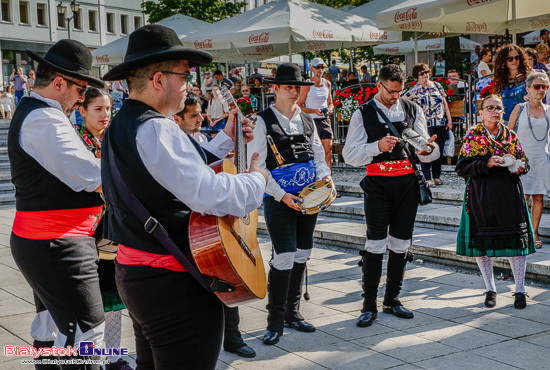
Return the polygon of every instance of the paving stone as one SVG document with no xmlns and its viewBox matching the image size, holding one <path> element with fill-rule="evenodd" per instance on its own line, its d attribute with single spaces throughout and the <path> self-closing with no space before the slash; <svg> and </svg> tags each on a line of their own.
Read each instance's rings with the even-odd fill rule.
<svg viewBox="0 0 550 370">
<path fill-rule="evenodd" d="M 365 337 L 391 332 L 393 329 L 383 325 L 373 325 L 366 328 L 358 327 L 356 324 L 356 319 L 361 314 L 359 310 L 353 314 L 344 313 L 321 318 L 317 318 L 307 321 L 309 322 L 317 327 L 317 330 L 327 333 L 344 340 L 349 341 Z"/>
<path fill-rule="evenodd" d="M 488 311 L 487 313 L 457 318 L 452 320 L 452 321 L 476 328 L 477 328 L 512 338 L 518 338 L 543 332 L 550 330 L 550 325 L 546 325 L 506 314 L 494 311 Z"/>
<path fill-rule="evenodd" d="M 480 349 L 472 350 L 473 353 L 486 358 L 523 369 L 541 369 L 548 368 L 548 357 L 545 355 L 541 355 L 541 347 L 534 344 L 519 340 L 511 340 L 484 347 Z"/>
<path fill-rule="evenodd" d="M 475 370 L 500 369 L 505 370 L 518 369 L 503 362 L 493 360 L 470 353 L 466 354 L 462 352 L 458 353 L 446 354 L 436 358 L 418 362 L 416 363 L 420 368 L 427 369 L 439 369 L 446 370 L 450 368 L 454 369 Z"/>
</svg>

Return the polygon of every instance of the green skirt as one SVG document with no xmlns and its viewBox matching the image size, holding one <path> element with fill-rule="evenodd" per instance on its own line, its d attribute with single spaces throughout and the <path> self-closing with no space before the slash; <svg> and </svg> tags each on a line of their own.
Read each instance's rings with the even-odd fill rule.
<svg viewBox="0 0 550 370">
<path fill-rule="evenodd" d="M 528 217 L 529 235 L 524 237 L 502 239 L 496 240 L 490 240 L 482 242 L 472 239 L 470 235 L 470 220 L 469 215 L 466 211 L 466 190 L 465 191 L 463 201 L 461 218 L 457 235 L 457 244 L 456 253 L 463 256 L 476 257 L 486 256 L 493 257 L 508 257 L 529 255 L 536 252 L 535 242 L 533 236 L 534 234 L 528 209 L 527 207 Z M 499 249 L 492 249 L 489 245 L 499 243 Z M 467 180 L 465 188 L 467 189 L 470 179 Z M 507 246 L 502 244 L 509 244 Z"/>
</svg>

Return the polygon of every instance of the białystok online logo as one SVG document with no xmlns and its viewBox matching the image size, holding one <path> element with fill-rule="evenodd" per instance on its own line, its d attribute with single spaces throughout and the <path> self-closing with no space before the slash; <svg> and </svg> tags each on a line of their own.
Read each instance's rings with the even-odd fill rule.
<svg viewBox="0 0 550 370">
<path fill-rule="evenodd" d="M 4 356 L 31 356 L 35 358 L 43 356 L 47 357 L 50 356 L 59 356 L 63 357 L 67 356 L 71 357 L 82 356 L 127 356 L 130 351 L 126 348 L 97 348 L 93 342 L 81 342 L 78 349 L 70 346 L 66 347 L 46 347 L 37 349 L 32 346 L 27 347 L 13 346 L 4 346 Z"/>
</svg>

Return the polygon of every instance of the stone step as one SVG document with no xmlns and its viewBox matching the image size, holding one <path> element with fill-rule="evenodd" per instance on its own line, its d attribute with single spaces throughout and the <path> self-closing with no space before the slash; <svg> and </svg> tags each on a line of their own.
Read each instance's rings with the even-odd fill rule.
<svg viewBox="0 0 550 370">
<path fill-rule="evenodd" d="M 459 226 L 462 209 L 462 205 L 433 203 L 428 205 L 419 207 L 416 218 L 416 226 L 426 228 L 451 231 L 456 232 Z M 328 209 L 322 213 L 328 217 L 336 217 L 346 219 L 364 221 L 364 203 L 363 198 L 345 196 L 336 199 Z M 550 214 L 546 213 L 542 215 L 539 230 L 539 235 L 544 242 L 550 241 Z"/>
<path fill-rule="evenodd" d="M 11 182 L 11 172 L 8 170 L 1 170 L 0 173 L 0 184 L 2 183 Z"/>
<path fill-rule="evenodd" d="M 14 185 L 10 182 L 6 182 L 4 183 L 0 183 L 0 195 L 3 194 L 13 194 L 15 193 L 15 189 Z"/>
<path fill-rule="evenodd" d="M 433 199 L 433 203 L 439 204 L 462 205 L 464 193 L 464 188 L 459 189 L 443 186 L 438 186 L 431 189 Z M 336 191 L 343 196 L 356 197 L 363 198 L 363 191 L 357 183 L 343 182 L 336 182 Z M 543 212 L 546 213 L 550 213 L 550 198 L 545 198 Z"/>
<path fill-rule="evenodd" d="M 11 206 L 15 205 L 15 196 L 14 192 L 8 193 L 1 193 L 0 191 L 0 206 Z"/>
<path fill-rule="evenodd" d="M 417 259 L 419 258 L 439 263 L 468 268 L 477 270 L 478 268 L 474 258 L 456 255 L 456 231 L 436 230 L 417 226 L 414 230 L 411 249 Z M 366 228 L 364 221 L 335 217 L 323 212 L 319 214 L 314 235 L 315 242 L 320 244 L 358 250 L 364 249 Z M 550 282 L 550 247 L 545 247 L 527 257 L 527 265 L 526 274 L 529 279 L 546 282 Z M 259 210 L 259 218 L 258 233 L 268 235 L 262 210 Z M 495 258 L 495 266 L 508 269 L 509 265 L 506 258 Z"/>
</svg>

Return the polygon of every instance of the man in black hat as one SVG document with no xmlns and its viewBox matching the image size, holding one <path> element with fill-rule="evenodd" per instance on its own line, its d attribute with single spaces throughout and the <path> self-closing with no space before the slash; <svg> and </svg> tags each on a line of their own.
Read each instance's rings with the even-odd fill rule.
<svg viewBox="0 0 550 370">
<path fill-rule="evenodd" d="M 304 187 L 317 180 L 331 181 L 331 172 L 326 163 L 323 147 L 312 118 L 301 110 L 297 103 L 301 86 L 311 86 L 313 82 L 303 80 L 298 66 L 287 63 L 279 65 L 274 79 L 265 79 L 272 85 L 277 98 L 274 105 L 259 113 L 253 138 L 248 148 L 249 153 L 258 152 L 260 166 L 270 171 L 266 192 L 268 196 L 264 197 L 264 213 L 273 248 L 273 252 L 269 274 L 268 317 L 267 331 L 263 338 L 264 345 L 272 345 L 278 343 L 283 332 L 284 323 L 298 331 L 311 332 L 316 330 L 314 326 L 306 322 L 299 311 L 303 280 L 307 262 L 313 246 L 313 236 L 317 215 L 304 215 L 296 202 L 301 202 L 297 195 Z M 280 171 L 273 152 L 266 139 L 269 134 L 284 159 L 285 171 Z"/>
<path fill-rule="evenodd" d="M 33 289 L 37 314 L 31 328 L 35 348 L 78 346 L 79 342 L 93 342 L 100 346 L 103 339 L 104 316 L 97 272 L 97 252 L 93 235 L 98 222 L 102 206 L 101 191 L 100 162 L 92 153 L 85 148 L 67 117 L 76 102 L 82 99 L 88 86 L 103 87 L 102 81 L 91 76 L 92 55 L 86 46 L 75 40 L 60 40 L 42 57 L 28 49 L 27 54 L 39 63 L 33 92 L 22 99 L 11 121 L 8 137 L 8 150 L 11 166 L 12 180 L 16 189 L 16 213 L 10 243 L 15 262 Z"/>
<path fill-rule="evenodd" d="M 129 38 L 128 48 L 123 62 L 104 76 L 105 80 L 127 79 L 129 89 L 129 97 L 113 120 L 104 137 L 102 159 L 102 176 L 107 209 L 105 221 L 105 236 L 120 244 L 116 262 L 116 276 L 119 293 L 132 318 L 136 340 L 138 366 L 144 369 L 214 369 L 221 346 L 223 330 L 223 306 L 213 292 L 204 289 L 152 233 L 155 228 L 146 228 L 136 215 L 134 206 L 129 207 L 115 185 L 110 160 L 114 161 L 122 179 L 151 215 L 162 225 L 178 248 L 189 254 L 189 219 L 191 211 L 218 216 L 231 214 L 242 218 L 261 204 L 268 173 L 258 167 L 257 158 L 253 160 L 248 173 L 236 175 L 222 173 L 216 174 L 206 163 L 207 159 L 224 158 L 234 146 L 231 123 L 211 141 L 200 146 L 176 125 L 171 116 L 183 110 L 187 91 L 187 83 L 191 67 L 203 65 L 211 61 L 213 56 L 204 52 L 184 49 L 175 31 L 159 25 L 146 25 L 133 32 Z M 249 121 L 244 133 L 250 138 L 253 125 Z"/>
</svg>

